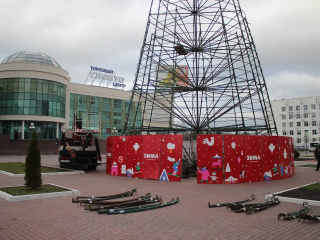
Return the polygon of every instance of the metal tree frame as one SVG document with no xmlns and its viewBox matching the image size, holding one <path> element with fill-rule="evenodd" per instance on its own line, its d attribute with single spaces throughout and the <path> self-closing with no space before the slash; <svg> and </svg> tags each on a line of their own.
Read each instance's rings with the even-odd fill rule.
<svg viewBox="0 0 320 240">
<path fill-rule="evenodd" d="M 146 30 L 135 77 L 133 91 L 128 108 L 124 130 L 126 134 L 135 134 L 157 132 L 188 132 L 197 134 L 202 133 L 217 133 L 228 132 L 232 134 L 241 134 L 268 135 L 277 134 L 277 131 L 265 80 L 257 53 L 247 20 L 238 0 L 154 0 L 151 4 Z M 138 106 L 135 112 L 131 112 L 133 101 L 138 101 Z M 131 113 L 133 121 L 127 122 Z M 141 112 L 141 121 L 136 118 Z"/>
</svg>

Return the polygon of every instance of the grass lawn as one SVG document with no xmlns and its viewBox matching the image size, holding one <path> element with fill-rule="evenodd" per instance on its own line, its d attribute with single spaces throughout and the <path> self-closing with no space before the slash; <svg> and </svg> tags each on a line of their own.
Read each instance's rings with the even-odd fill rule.
<svg viewBox="0 0 320 240">
<path fill-rule="evenodd" d="M 52 185 L 43 185 L 37 190 L 33 190 L 25 186 L 14 187 L 0 188 L 0 190 L 13 196 L 26 195 L 38 194 L 47 193 L 59 192 L 66 191 L 71 191 L 71 190 L 59 187 Z"/>
<path fill-rule="evenodd" d="M 295 167 L 309 167 L 316 168 L 316 165 L 302 165 L 298 166 Z"/>
<path fill-rule="evenodd" d="M 23 163 L 0 163 L 0 170 L 8 172 L 15 174 L 25 174 L 25 164 Z M 70 170 L 64 169 L 60 169 L 48 167 L 43 167 L 42 165 L 41 169 L 41 173 L 61 172 L 66 172 Z"/>
<path fill-rule="evenodd" d="M 320 183 L 316 183 L 303 187 L 300 188 L 310 190 L 315 190 L 320 191 Z"/>
</svg>

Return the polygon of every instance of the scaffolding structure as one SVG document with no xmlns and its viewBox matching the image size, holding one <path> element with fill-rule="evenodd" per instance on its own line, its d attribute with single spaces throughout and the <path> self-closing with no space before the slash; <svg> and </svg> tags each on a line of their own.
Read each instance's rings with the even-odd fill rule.
<svg viewBox="0 0 320 240">
<path fill-rule="evenodd" d="M 126 134 L 157 133 L 179 133 L 188 132 L 192 136 L 198 134 L 228 133 L 233 134 L 278 135 L 265 80 L 254 42 L 251 34 L 246 16 L 240 6 L 239 0 L 152 0 L 148 20 L 135 78 L 132 96 L 128 108 L 124 130 Z M 128 120 L 131 113 L 134 119 L 130 124 Z M 141 121 L 136 121 L 135 117 L 141 114 Z M 133 112 L 133 100 L 138 104 Z"/>
</svg>

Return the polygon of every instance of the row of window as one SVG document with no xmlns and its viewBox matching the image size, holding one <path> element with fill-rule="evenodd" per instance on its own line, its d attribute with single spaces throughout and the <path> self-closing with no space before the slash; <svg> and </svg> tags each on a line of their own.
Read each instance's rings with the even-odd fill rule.
<svg viewBox="0 0 320 240">
<path fill-rule="evenodd" d="M 0 107 L 6 108 L 19 107 L 23 107 L 27 108 L 32 107 L 42 108 L 44 106 L 48 106 L 49 109 L 64 110 L 65 110 L 65 104 L 64 104 L 57 102 L 50 101 L 32 100 L 0 100 Z"/>
<path fill-rule="evenodd" d="M 99 118 L 101 130 L 97 136 L 100 139 L 105 139 L 107 135 L 111 135 L 111 128 L 116 127 L 119 134 L 121 133 L 125 121 L 126 115 L 126 110 L 130 102 L 125 100 L 105 98 L 101 97 L 91 96 L 84 95 L 71 93 L 70 96 L 69 129 L 72 127 L 73 117 L 74 112 L 80 111 L 86 112 L 95 111 L 100 113 Z M 136 119 L 136 126 L 140 126 L 141 122 L 141 116 L 139 113 Z M 132 113 L 129 118 L 129 126 L 132 126 L 134 121 Z M 136 111 L 137 104 L 134 102 L 131 113 Z"/>
<path fill-rule="evenodd" d="M 90 109 L 99 110 L 103 106 L 104 111 L 105 110 L 111 110 L 112 106 L 114 110 L 116 112 L 122 112 L 123 108 L 122 102 L 118 102 L 121 101 L 125 101 L 123 100 L 113 99 L 113 105 L 111 99 L 107 98 L 103 98 L 92 96 L 80 95 L 78 96 L 72 93 L 70 95 L 70 106 L 75 106 L 75 105 L 79 108 L 86 108 L 90 107 Z"/>
<path fill-rule="evenodd" d="M 65 118 L 65 111 L 61 110 L 53 109 L 49 109 L 48 107 L 34 108 L 30 107 L 30 108 L 17 107 L 14 107 L 10 108 L 0 108 L 0 115 L 30 115 L 49 116 Z"/>
<path fill-rule="evenodd" d="M 60 83 L 39 79 L 30 79 L 21 78 L 17 79 L 0 79 L 0 115 L 30 115 L 49 116 L 66 118 L 65 117 L 66 86 Z"/>
<path fill-rule="evenodd" d="M 14 132 L 17 131 L 18 133 L 18 139 L 22 138 L 22 134 L 24 131 L 24 139 L 31 139 L 31 132 L 29 128 L 31 122 L 27 121 L 25 121 L 24 126 L 24 128 L 22 128 L 22 121 L 0 121 L 0 134 L 6 134 L 10 135 L 10 139 L 14 139 Z M 57 125 L 56 123 L 46 122 L 39 122 L 35 121 L 33 122 L 34 124 L 35 130 L 37 134 L 37 139 L 56 139 L 56 129 Z"/>
<path fill-rule="evenodd" d="M 301 127 L 301 122 L 296 122 L 296 127 Z M 317 122 L 316 121 L 312 121 L 312 126 L 317 126 Z M 289 122 L 289 127 L 295 127 L 293 126 L 294 124 L 293 122 Z M 304 126 L 307 126 L 305 127 L 309 126 L 309 122 L 305 121 L 304 124 Z M 282 127 L 283 127 L 285 128 L 287 124 L 286 123 L 282 123 Z"/>
<path fill-rule="evenodd" d="M 63 84 L 47 80 L 37 79 L 16 78 L 14 79 L 0 79 L 0 92 L 7 93 L 16 92 L 41 93 L 50 94 L 58 96 L 65 97 L 66 93 L 66 86 Z"/>
<path fill-rule="evenodd" d="M 61 103 L 65 103 L 65 97 L 58 96 L 49 94 L 35 93 L 20 93 L 22 92 L 16 93 L 1 93 L 0 91 L 0 101 L 3 100 L 40 100 L 56 102 Z"/>
<path fill-rule="evenodd" d="M 304 113 L 303 116 L 305 118 L 309 118 L 309 113 Z M 316 113 L 311 113 L 311 117 L 313 118 L 316 118 Z M 289 119 L 293 119 L 294 117 L 294 115 L 293 114 L 289 114 Z M 301 115 L 300 114 L 296 114 L 296 119 L 300 119 L 301 117 Z M 284 120 L 288 117 L 286 115 L 282 115 L 282 120 Z"/>
<path fill-rule="evenodd" d="M 312 130 L 312 135 L 317 135 L 317 130 L 313 129 L 315 130 Z M 289 133 L 289 135 L 292 135 L 290 136 L 294 135 L 294 130 L 290 130 Z M 305 135 L 309 136 L 309 130 L 306 130 L 304 131 Z M 302 134 L 301 130 L 297 130 L 297 135 L 301 135 Z M 283 130 L 283 134 L 284 136 L 287 135 L 287 131 Z"/>
<path fill-rule="evenodd" d="M 315 110 L 316 108 L 316 104 L 311 104 L 311 110 Z M 309 109 L 309 106 L 307 105 L 303 105 L 303 110 L 305 110 L 305 111 Z M 300 105 L 297 105 L 296 107 L 296 111 L 300 111 Z M 293 111 L 293 106 L 290 106 L 288 107 L 289 111 Z M 282 112 L 285 112 L 286 111 L 286 107 L 282 107 Z M 319 105 L 319 110 L 320 108 L 320 103 Z"/>
<path fill-rule="evenodd" d="M 297 138 L 297 143 L 302 143 L 302 142 L 301 138 Z M 316 142 L 317 140 L 317 138 L 312 138 L 312 142 Z"/>
</svg>

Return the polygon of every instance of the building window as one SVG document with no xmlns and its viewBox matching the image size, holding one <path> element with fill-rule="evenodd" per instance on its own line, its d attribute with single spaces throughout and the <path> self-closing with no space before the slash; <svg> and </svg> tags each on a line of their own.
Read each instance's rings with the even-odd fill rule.
<svg viewBox="0 0 320 240">
<path fill-rule="evenodd" d="M 96 117 L 92 118 L 93 124 L 97 120 L 100 122 L 100 126 L 97 126 L 97 124 L 90 125 L 90 129 L 94 129 L 101 126 L 102 131 L 96 135 L 100 139 L 105 140 L 107 136 L 111 135 L 111 131 L 115 126 L 120 134 L 123 130 L 122 129 L 126 113 L 125 108 L 126 110 L 130 102 L 119 99 L 103 98 L 102 97 L 76 94 L 70 93 L 70 114 L 80 110 L 86 112 L 97 112 L 101 113 Z M 140 126 L 141 122 L 140 106 L 136 102 L 132 102 L 133 112 L 138 112 L 138 115 L 130 114 L 129 119 L 130 122 L 129 125 L 133 126 L 133 122 L 136 121 L 135 124 Z M 69 128 L 72 128 L 72 119 L 69 123 Z"/>
<path fill-rule="evenodd" d="M 282 119 L 285 120 L 286 119 L 286 115 L 282 115 Z"/>
<path fill-rule="evenodd" d="M 299 122 L 297 122 L 297 127 L 301 127 L 301 123 Z"/>
<path fill-rule="evenodd" d="M 289 114 L 289 119 L 293 119 L 293 114 Z"/>
<path fill-rule="evenodd" d="M 7 85 L 6 90 L 1 97 L 0 104 L 0 115 L 33 115 L 59 117 L 65 118 L 66 90 L 66 86 L 63 84 L 47 80 L 22 78 L 18 79 L 0 79 L 0 86 Z M 39 139 L 52 139 L 42 137 L 44 138 Z"/>
<path fill-rule="evenodd" d="M 304 113 L 304 118 L 308 118 L 308 113 Z"/>
<path fill-rule="evenodd" d="M 299 119 L 300 119 L 300 114 L 296 114 L 296 118 Z"/>
<path fill-rule="evenodd" d="M 286 123 L 282 123 L 282 127 L 286 128 L 284 127 L 286 127 Z"/>
<path fill-rule="evenodd" d="M 316 105 L 315 104 L 311 104 L 311 109 L 314 110 L 316 109 Z"/>
<path fill-rule="evenodd" d="M 282 112 L 285 112 L 286 111 L 286 107 L 282 107 Z"/>
<path fill-rule="evenodd" d="M 301 143 L 301 139 L 299 138 L 297 138 L 297 143 Z"/>
<path fill-rule="evenodd" d="M 293 106 L 289 106 L 289 111 L 293 111 Z"/>
<path fill-rule="evenodd" d="M 304 110 L 308 110 L 308 105 L 304 105 Z"/>
<path fill-rule="evenodd" d="M 316 113 L 312 113 L 312 118 L 316 118 Z"/>
<path fill-rule="evenodd" d="M 289 125 L 291 127 L 293 127 L 293 122 L 290 122 Z"/>
<path fill-rule="evenodd" d="M 294 135 L 294 131 L 292 130 L 290 130 L 290 135 Z"/>
<path fill-rule="evenodd" d="M 304 122 L 304 126 L 308 126 L 308 122 Z"/>
<path fill-rule="evenodd" d="M 301 130 L 297 130 L 297 135 L 301 135 Z"/>
<path fill-rule="evenodd" d="M 283 131 L 283 136 L 287 135 L 286 134 L 286 131 Z"/>
<path fill-rule="evenodd" d="M 309 130 L 306 130 L 304 131 L 306 136 L 308 137 L 309 135 Z"/>
<path fill-rule="evenodd" d="M 296 111 L 300 111 L 300 106 L 296 106 Z M 320 109 L 320 104 L 319 107 Z"/>
<path fill-rule="evenodd" d="M 315 135 L 317 134 L 317 131 L 316 130 L 312 130 L 312 134 Z"/>
<path fill-rule="evenodd" d="M 317 141 L 317 138 L 312 138 L 312 141 L 315 142 Z"/>
<path fill-rule="evenodd" d="M 95 105 L 95 97 L 93 96 L 91 96 L 91 105 Z"/>
<path fill-rule="evenodd" d="M 316 126 L 316 121 L 312 121 L 312 126 Z"/>
</svg>

